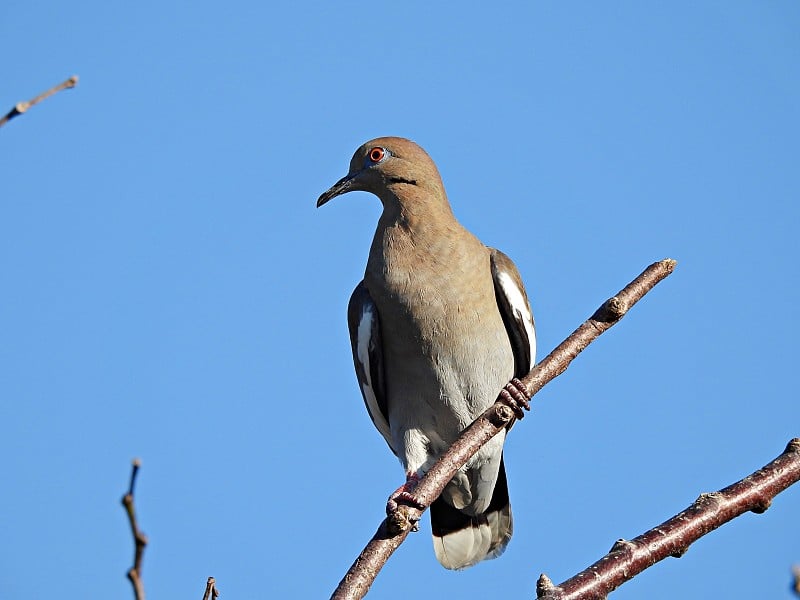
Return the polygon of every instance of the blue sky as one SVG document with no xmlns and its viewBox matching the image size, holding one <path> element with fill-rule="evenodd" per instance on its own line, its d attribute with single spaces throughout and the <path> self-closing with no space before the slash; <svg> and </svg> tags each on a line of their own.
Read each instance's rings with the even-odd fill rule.
<svg viewBox="0 0 800 600">
<path fill-rule="evenodd" d="M 486 243 L 503 249 L 519 266 L 534 306 L 542 356 L 647 264 L 668 256 L 678 260 L 678 270 L 536 398 L 533 412 L 508 438 L 506 456 L 516 533 L 504 557 L 460 573 L 446 572 L 434 560 L 427 521 L 379 575 L 370 597 L 532 597 L 539 572 L 560 582 L 600 557 L 618 537 L 632 538 L 687 506 L 701 492 L 722 488 L 774 458 L 800 430 L 796 369 L 800 109 L 800 6 L 796 2 L 506 3 L 307 3 L 211 2 L 61 3 L 18 2 L 0 23 L 0 47 L 4 57 L 0 111 L 76 73 L 81 81 L 0 129 L 0 274 L 1 515 L 0 585 L 8 598 L 128 597 L 132 541 L 120 502 L 133 456 L 143 460 L 136 505 L 149 538 L 143 577 L 150 598 L 201 598 L 207 576 L 214 575 L 225 598 L 326 598 L 377 526 L 387 497 L 404 475 L 365 412 L 352 369 L 344 314 L 349 294 L 362 275 L 380 204 L 368 194 L 349 194 L 315 210 L 316 196 L 345 173 L 354 148 L 379 134 L 414 138 L 437 160 L 456 215 Z M 695 544 L 682 559 L 664 561 L 621 588 L 614 598 L 789 598 L 790 566 L 800 560 L 800 493 L 790 488 L 762 516 L 746 515 Z"/>
</svg>

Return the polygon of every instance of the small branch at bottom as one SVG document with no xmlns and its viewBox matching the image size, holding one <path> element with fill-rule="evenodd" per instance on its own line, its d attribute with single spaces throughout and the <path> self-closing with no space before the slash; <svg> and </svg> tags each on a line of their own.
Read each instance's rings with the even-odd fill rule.
<svg viewBox="0 0 800 600">
<path fill-rule="evenodd" d="M 219 592 L 216 587 L 215 577 L 208 577 L 207 584 L 203 600 L 215 600 L 219 596 Z"/>
<path fill-rule="evenodd" d="M 144 550 L 148 542 L 147 538 L 139 528 L 135 512 L 134 501 L 134 489 L 137 475 L 142 462 L 138 459 L 133 459 L 132 468 L 128 492 L 122 497 L 122 503 L 128 516 L 135 545 L 134 560 L 132 568 L 127 573 L 127 577 L 131 582 L 136 600 L 145 600 L 145 595 L 143 583 L 141 575 L 142 569 L 142 562 Z"/>
<path fill-rule="evenodd" d="M 537 583 L 537 600 L 604 600 L 608 594 L 633 577 L 664 558 L 682 556 L 691 544 L 704 535 L 748 511 L 760 514 L 767 510 L 776 495 L 800 480 L 800 437 L 790 441 L 782 454 L 762 468 L 741 480 L 717 492 L 701 494 L 697 500 L 683 511 L 667 521 L 630 541 L 619 539 L 612 547 L 608 554 L 583 571 L 557 586 L 543 573 Z M 800 577 L 796 570 L 795 577 Z"/>
</svg>

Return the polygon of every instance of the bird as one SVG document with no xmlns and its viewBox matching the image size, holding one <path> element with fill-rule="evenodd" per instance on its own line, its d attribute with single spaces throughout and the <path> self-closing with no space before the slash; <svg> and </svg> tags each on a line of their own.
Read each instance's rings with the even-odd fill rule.
<svg viewBox="0 0 800 600">
<path fill-rule="evenodd" d="M 370 248 L 363 280 L 357 284 L 348 304 L 348 323 L 355 370 L 369 417 L 405 469 L 406 481 L 387 501 L 387 513 L 403 503 L 415 505 L 414 487 L 429 468 L 470 423 L 501 396 L 511 404 L 517 418 L 521 418 L 529 396 L 521 379 L 535 365 L 535 324 L 528 298 L 516 265 L 503 252 L 486 246 L 455 219 L 439 171 L 430 156 L 416 142 L 400 137 L 380 137 L 362 144 L 354 153 L 347 174 L 317 198 L 317 208 L 348 191 L 365 191 L 376 195 L 383 207 Z M 502 554 L 512 536 L 513 524 L 503 454 L 504 430 L 482 447 L 453 478 L 429 508 L 435 556 L 444 568 L 461 570 Z"/>
</svg>

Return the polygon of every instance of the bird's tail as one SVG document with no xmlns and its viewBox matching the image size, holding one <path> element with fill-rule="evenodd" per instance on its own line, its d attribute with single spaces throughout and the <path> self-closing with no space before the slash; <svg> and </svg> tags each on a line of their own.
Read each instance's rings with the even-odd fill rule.
<svg viewBox="0 0 800 600">
<path fill-rule="evenodd" d="M 501 457 L 498 475 L 491 501 L 486 511 L 477 515 L 471 515 L 455 508 L 440 497 L 431 505 L 430 510 L 434 548 L 437 559 L 445 568 L 458 570 L 470 567 L 483 560 L 495 558 L 503 553 L 512 535 L 513 524 L 504 465 Z"/>
</svg>

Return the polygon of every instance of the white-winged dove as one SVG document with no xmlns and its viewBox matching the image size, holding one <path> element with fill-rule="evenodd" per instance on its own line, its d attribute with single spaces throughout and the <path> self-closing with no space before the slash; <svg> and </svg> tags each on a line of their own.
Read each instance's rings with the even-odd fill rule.
<svg viewBox="0 0 800 600">
<path fill-rule="evenodd" d="M 356 373 L 370 417 L 406 470 L 407 482 L 389 499 L 389 509 L 401 502 L 414 503 L 413 490 L 420 477 L 474 419 L 495 401 L 501 391 L 511 401 L 516 401 L 515 412 L 521 418 L 520 404 L 527 409 L 527 394 L 517 378 L 529 373 L 535 358 L 535 331 L 531 310 L 518 272 L 512 261 L 500 251 L 485 246 L 457 221 L 451 210 L 438 170 L 428 154 L 411 140 L 385 136 L 365 143 L 354 153 L 348 174 L 319 197 L 317 207 L 344 193 L 357 190 L 372 192 L 384 206 L 371 247 L 364 277 L 349 300 L 348 319 Z M 502 454 L 505 432 L 499 433 L 466 463 L 430 508 L 434 547 L 438 561 L 448 569 L 461 569 L 502 554 L 512 534 L 512 519 Z"/>
</svg>

